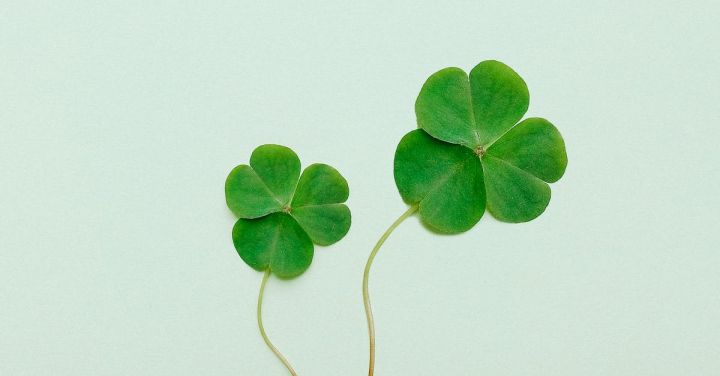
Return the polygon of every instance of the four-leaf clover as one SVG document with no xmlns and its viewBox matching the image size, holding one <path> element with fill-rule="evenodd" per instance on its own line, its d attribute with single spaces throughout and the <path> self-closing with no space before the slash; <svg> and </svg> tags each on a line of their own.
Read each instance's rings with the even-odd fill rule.
<svg viewBox="0 0 720 376">
<path fill-rule="evenodd" d="M 458 233 L 469 230 L 480 220 L 486 209 L 498 220 L 506 222 L 526 222 L 538 217 L 548 205 L 551 194 L 549 183 L 559 180 L 566 170 L 567 158 L 563 137 L 550 122 L 541 118 L 528 118 L 518 123 L 528 109 L 529 97 L 527 86 L 521 77 L 509 67 L 497 61 L 483 61 L 470 71 L 469 75 L 459 68 L 446 68 L 429 77 L 417 98 L 415 108 L 419 129 L 407 133 L 398 145 L 395 156 L 394 173 L 396 184 L 404 201 L 418 208 L 419 216 L 428 227 L 442 233 Z"/>
<path fill-rule="evenodd" d="M 314 251 L 313 244 L 330 245 L 340 240 L 348 232 L 351 222 L 350 210 L 344 203 L 349 196 L 348 182 L 333 167 L 323 164 L 312 164 L 301 173 L 300 161 L 295 153 L 287 147 L 276 145 L 261 145 L 252 152 L 249 165 L 239 165 L 232 170 L 226 180 L 225 189 L 227 205 L 239 218 L 232 231 L 233 242 L 241 258 L 252 268 L 259 271 L 269 270 L 279 278 L 291 278 L 300 275 L 310 266 Z"/>
</svg>

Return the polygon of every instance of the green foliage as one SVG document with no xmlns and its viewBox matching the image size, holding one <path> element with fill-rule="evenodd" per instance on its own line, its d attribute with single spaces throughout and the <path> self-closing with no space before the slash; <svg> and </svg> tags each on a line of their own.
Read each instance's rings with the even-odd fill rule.
<svg viewBox="0 0 720 376">
<path fill-rule="evenodd" d="M 528 88 L 522 78 L 508 66 L 497 61 L 483 61 L 468 74 L 458 68 L 446 68 L 430 76 L 420 91 L 415 107 L 419 129 L 410 132 L 400 141 L 395 156 L 394 172 L 396 184 L 404 201 L 412 205 L 418 205 L 420 218 L 427 226 L 441 233 L 458 233 L 469 230 L 481 219 L 487 205 L 488 211 L 499 220 L 513 223 L 530 221 L 543 213 L 551 197 L 549 183 L 559 180 L 565 172 L 567 159 L 564 142 L 559 132 L 549 121 L 539 118 L 529 118 L 516 124 L 524 116 L 529 104 Z"/>
<path fill-rule="evenodd" d="M 233 228 L 232 235 L 234 244 L 242 259 L 250 266 L 258 271 L 262 271 L 268 268 L 277 276 L 283 278 L 291 278 L 304 272 L 311 263 L 313 256 L 313 243 L 307 234 L 291 216 L 285 213 L 280 212 L 270 214 L 262 218 L 250 219 L 239 219 Z"/>
<path fill-rule="evenodd" d="M 440 232 L 447 233 L 466 231 L 479 221 L 485 209 L 485 191 L 481 162 L 471 150 L 463 146 L 451 144 L 436 139 L 419 129 L 410 132 L 403 138 L 398 146 L 395 156 L 394 174 L 397 185 L 404 200 L 411 205 L 419 205 L 419 214 L 428 226 Z"/>
<path fill-rule="evenodd" d="M 338 171 L 328 165 L 314 164 L 308 167 L 300 175 L 301 167 L 299 159 L 291 149 L 277 145 L 263 145 L 253 150 L 249 165 L 239 165 L 230 172 L 225 184 L 226 201 L 228 206 L 239 218 L 232 231 L 233 242 L 241 258 L 251 267 L 259 271 L 269 270 L 280 278 L 291 278 L 302 274 L 311 264 L 314 251 L 313 243 L 320 245 L 330 245 L 340 240 L 348 232 L 351 222 L 350 209 L 344 204 L 349 194 L 348 184 Z"/>
</svg>

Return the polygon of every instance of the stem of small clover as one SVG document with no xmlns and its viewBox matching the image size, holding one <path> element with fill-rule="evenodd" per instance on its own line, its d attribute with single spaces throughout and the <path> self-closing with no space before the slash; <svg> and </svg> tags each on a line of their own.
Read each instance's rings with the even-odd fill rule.
<svg viewBox="0 0 720 376">
<path fill-rule="evenodd" d="M 370 254 L 364 270 L 362 291 L 363 289 L 363 297 L 368 327 L 369 341 L 369 370 L 368 375 L 373 376 L 374 372 L 375 356 L 375 337 L 374 320 L 371 308 L 368 286 L 370 270 L 374 259 L 380 248 L 394 230 L 406 219 L 418 210 L 418 205 L 412 206 L 405 212 L 394 222 L 390 226 L 380 238 Z"/>
<path fill-rule="evenodd" d="M 283 355 L 273 344 L 270 340 L 265 331 L 262 319 L 262 306 L 264 291 L 267 281 L 269 278 L 272 271 L 268 268 L 265 272 L 261 284 L 258 298 L 257 311 L 257 320 L 260 333 L 262 337 L 266 344 L 269 348 L 283 364 L 288 370 L 292 376 L 297 376 L 297 374 L 288 361 Z"/>
</svg>

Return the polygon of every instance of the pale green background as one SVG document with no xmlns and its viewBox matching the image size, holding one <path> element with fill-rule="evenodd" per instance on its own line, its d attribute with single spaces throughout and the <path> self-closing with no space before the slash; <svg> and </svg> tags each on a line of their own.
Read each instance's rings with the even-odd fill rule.
<svg viewBox="0 0 720 376">
<path fill-rule="evenodd" d="M 334 165 L 349 179 L 354 223 L 349 235 L 334 247 L 316 249 L 315 262 L 306 274 L 289 284 L 271 278 L 267 291 L 266 322 L 270 334 L 302 375 L 366 375 L 366 330 L 360 292 L 362 266 L 376 238 L 405 209 L 392 180 L 392 159 L 397 140 L 415 126 L 413 102 L 426 76 L 448 65 L 469 69 L 483 59 L 498 59 L 515 68 L 526 79 L 532 96 L 529 114 L 553 120 L 566 139 L 570 161 L 566 176 L 553 187 L 553 198 L 544 216 L 526 225 L 509 225 L 486 217 L 471 232 L 458 236 L 437 236 L 426 231 L 414 218 L 403 224 L 382 249 L 371 279 L 379 340 L 377 375 L 584 375 L 720 375 L 720 278 L 718 168 L 720 59 L 717 3 L 709 1 L 511 2 L 344 2 L 317 3 L 122 1 L 107 3 L 68 1 L 0 2 L 0 375 L 285 375 L 284 369 L 265 348 L 257 332 L 253 310 L 261 275 L 242 264 L 230 241 L 233 218 L 224 204 L 223 184 L 227 173 L 261 143 L 284 143 L 297 151 L 305 165 L 320 161 Z"/>
</svg>

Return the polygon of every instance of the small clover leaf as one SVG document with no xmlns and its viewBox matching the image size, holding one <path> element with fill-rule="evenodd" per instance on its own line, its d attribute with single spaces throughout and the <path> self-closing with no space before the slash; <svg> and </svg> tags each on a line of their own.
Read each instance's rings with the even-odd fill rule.
<svg viewBox="0 0 720 376">
<path fill-rule="evenodd" d="M 419 206 L 419 217 L 431 228 L 442 233 L 459 233 L 472 228 L 481 218 L 487 205 L 488 211 L 500 221 L 517 223 L 529 221 L 539 216 L 546 209 L 551 196 L 549 184 L 559 180 L 566 170 L 567 158 L 564 142 L 559 132 L 549 121 L 539 118 L 529 118 L 517 124 L 528 108 L 529 96 L 526 84 L 511 68 L 497 61 L 483 61 L 468 74 L 458 68 L 446 68 L 430 76 L 422 88 L 416 102 L 416 112 L 419 129 L 410 132 L 400 141 L 395 156 L 394 172 L 396 184 L 404 201 L 410 204 Z"/>
<path fill-rule="evenodd" d="M 348 199 L 349 191 L 347 183 L 337 170 L 325 164 L 314 164 L 308 167 L 300 174 L 301 165 L 298 157 L 291 149 L 278 145 L 263 145 L 253 150 L 249 165 L 239 165 L 231 171 L 226 181 L 225 188 L 227 205 L 239 218 L 232 231 L 233 243 L 241 258 L 251 267 L 259 271 L 269 270 L 280 278 L 293 278 L 303 273 L 311 264 L 314 251 L 313 243 L 320 245 L 330 245 L 340 240 L 348 232 L 351 222 L 350 209 L 343 203 Z"/>
</svg>

